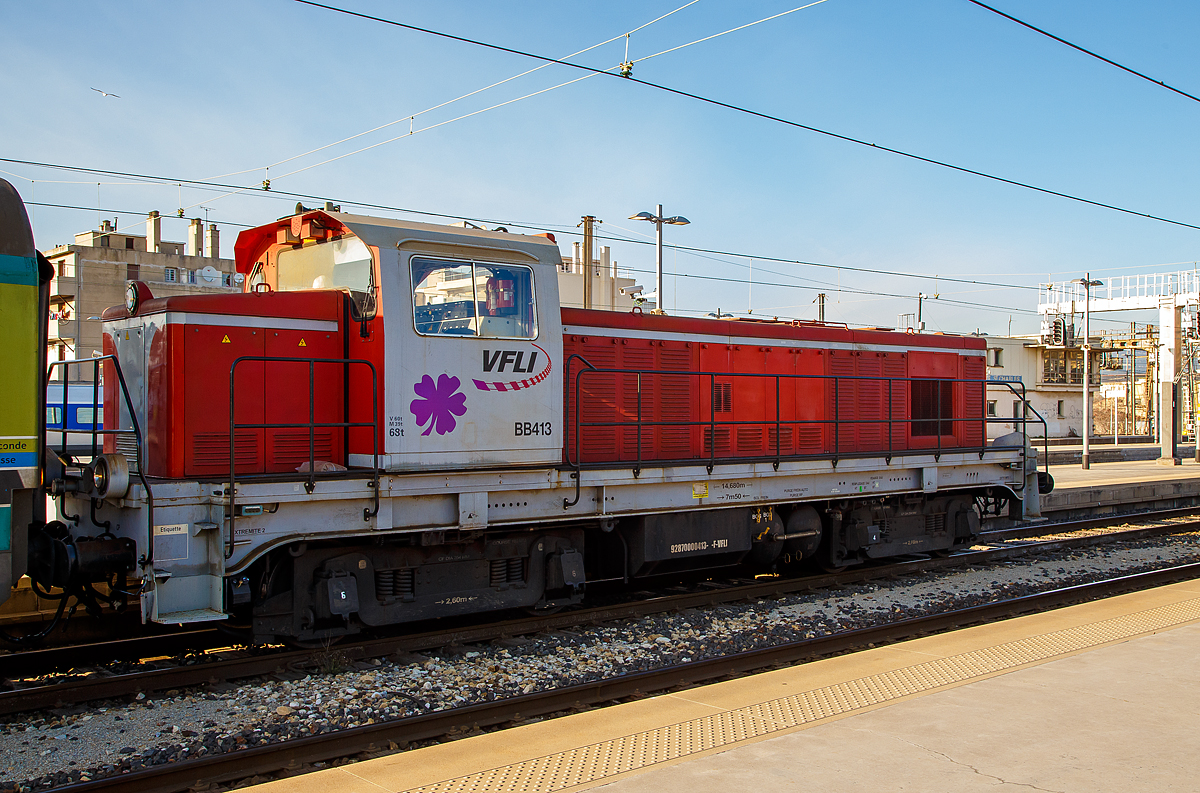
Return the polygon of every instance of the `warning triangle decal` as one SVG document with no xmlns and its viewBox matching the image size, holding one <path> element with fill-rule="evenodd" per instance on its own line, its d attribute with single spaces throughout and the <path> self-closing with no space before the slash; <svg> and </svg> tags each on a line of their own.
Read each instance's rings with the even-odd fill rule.
<svg viewBox="0 0 1200 793">
<path fill-rule="evenodd" d="M 298 345 L 300 347 L 305 347 L 307 346 L 305 340 L 301 338 Z"/>
<path fill-rule="evenodd" d="M 231 343 L 230 339 L 228 335 L 225 335 L 222 340 L 222 343 Z"/>
</svg>

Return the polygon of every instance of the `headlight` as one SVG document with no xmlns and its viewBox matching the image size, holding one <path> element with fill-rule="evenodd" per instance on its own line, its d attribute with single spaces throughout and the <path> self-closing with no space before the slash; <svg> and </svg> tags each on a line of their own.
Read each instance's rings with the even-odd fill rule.
<svg viewBox="0 0 1200 793">
<path fill-rule="evenodd" d="M 125 293 L 125 306 L 129 315 L 131 316 L 135 315 L 139 304 L 139 292 L 137 284 L 131 281 L 127 283 Z"/>
</svg>

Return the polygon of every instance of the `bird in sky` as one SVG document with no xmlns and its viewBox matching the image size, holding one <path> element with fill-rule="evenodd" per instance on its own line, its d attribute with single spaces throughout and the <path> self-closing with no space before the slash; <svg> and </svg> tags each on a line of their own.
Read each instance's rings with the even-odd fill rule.
<svg viewBox="0 0 1200 793">
<path fill-rule="evenodd" d="M 96 91 L 106 97 L 120 98 L 120 96 L 118 95 L 103 91 L 103 90 L 92 87 L 91 90 Z"/>
</svg>

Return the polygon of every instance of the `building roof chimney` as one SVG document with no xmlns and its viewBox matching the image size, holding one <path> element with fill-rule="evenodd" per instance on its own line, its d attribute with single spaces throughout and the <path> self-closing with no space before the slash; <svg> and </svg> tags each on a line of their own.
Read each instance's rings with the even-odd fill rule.
<svg viewBox="0 0 1200 793">
<path fill-rule="evenodd" d="M 203 256 L 203 224 L 200 218 L 193 218 L 190 222 L 185 243 L 185 254 L 189 256 Z"/>
<path fill-rule="evenodd" d="M 207 229 L 206 240 L 206 254 L 207 258 L 220 259 L 219 231 L 216 224 L 209 224 Z"/>
<path fill-rule="evenodd" d="M 155 253 L 161 252 L 161 219 L 159 211 L 151 211 L 148 215 L 146 237 L 146 248 L 148 252 Z"/>
</svg>

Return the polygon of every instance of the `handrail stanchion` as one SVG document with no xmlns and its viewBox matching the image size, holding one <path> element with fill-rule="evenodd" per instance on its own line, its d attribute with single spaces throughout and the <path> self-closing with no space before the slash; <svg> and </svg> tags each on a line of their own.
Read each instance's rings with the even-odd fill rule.
<svg viewBox="0 0 1200 793">
<path fill-rule="evenodd" d="M 587 369 L 582 369 L 576 374 L 575 383 L 574 422 L 576 460 L 574 465 L 575 491 L 575 496 L 573 500 L 564 498 L 563 508 L 568 509 L 578 504 L 581 494 L 582 454 L 580 407 L 581 391 L 581 379 L 584 373 L 589 370 L 595 371 L 598 369 L 577 353 L 573 353 L 566 361 L 564 376 L 565 382 L 569 383 L 571 364 L 573 360 L 578 359 Z M 568 438 L 567 449 L 567 464 L 571 466 L 570 442 Z"/>
<path fill-rule="evenodd" d="M 781 433 L 780 424 L 781 420 L 780 401 L 780 377 L 777 373 L 775 376 L 775 404 L 776 411 L 775 453 L 775 459 L 773 465 L 774 470 L 778 471 L 780 463 L 781 451 Z"/>
<path fill-rule="evenodd" d="M 363 509 L 364 521 L 368 521 L 379 513 L 379 429 L 378 371 L 371 361 L 363 359 L 331 358 L 295 358 L 275 356 L 244 356 L 233 360 L 230 371 L 230 478 L 228 512 L 230 527 L 225 559 L 232 558 L 236 530 L 236 428 L 265 430 L 291 428 L 307 428 L 309 432 L 309 467 L 305 483 L 306 492 L 310 494 L 315 490 L 316 477 L 315 464 L 315 432 L 317 428 L 341 428 L 348 431 L 353 428 L 370 428 L 372 433 L 372 469 L 371 473 L 372 507 Z M 269 422 L 237 424 L 235 416 L 236 372 L 237 366 L 246 361 L 256 361 L 264 364 L 264 375 L 266 363 L 307 363 L 309 367 L 309 421 L 294 423 Z M 352 365 L 359 364 L 369 366 L 372 378 L 372 420 L 368 422 L 317 422 L 315 415 L 315 364 L 339 364 L 345 369 Z M 348 463 L 350 451 L 347 447 L 344 451 Z"/>
<path fill-rule="evenodd" d="M 987 382 L 986 377 L 981 387 L 981 402 L 978 408 L 981 410 L 980 419 L 981 444 L 978 458 L 982 460 L 985 455 L 988 441 L 987 436 Z"/>
<path fill-rule="evenodd" d="M 230 472 L 228 492 L 228 510 L 229 532 L 225 552 L 225 559 L 232 558 L 236 534 L 235 530 L 236 512 L 235 497 L 236 464 L 235 451 L 235 389 L 236 367 L 244 358 L 240 357 L 231 364 L 230 376 L 229 419 L 230 430 L 229 435 L 229 458 Z"/>
<path fill-rule="evenodd" d="M 832 459 L 833 466 L 836 467 L 839 460 L 840 450 L 840 390 L 839 385 L 840 381 L 838 377 L 833 376 L 834 394 L 834 447 Z"/>
<path fill-rule="evenodd" d="M 715 413 L 715 401 L 716 397 L 715 382 L 715 373 L 709 373 L 710 386 L 709 391 L 710 416 L 709 439 L 710 458 L 707 468 L 707 473 L 711 475 L 715 467 L 716 426 Z"/>
<path fill-rule="evenodd" d="M 67 439 L 67 416 L 68 402 L 69 380 L 69 372 L 64 367 L 63 376 L 61 419 L 61 446 L 62 448 L 60 456 L 65 459 L 67 455 L 68 444 Z"/>
<path fill-rule="evenodd" d="M 372 429 L 373 451 L 373 479 L 372 484 L 374 492 L 373 501 L 373 507 L 369 512 L 364 509 L 364 522 L 378 515 L 380 507 L 379 481 L 379 439 L 380 435 L 378 417 L 378 382 L 377 373 L 373 364 L 371 364 L 372 382 L 372 400 L 373 410 L 372 417 L 374 425 Z M 347 462 L 349 458 L 349 447 L 346 448 Z M 346 369 L 348 378 L 349 365 Z M 347 427 L 347 437 L 349 433 L 349 427 Z M 349 419 L 348 413 L 345 418 Z"/>
<path fill-rule="evenodd" d="M 888 387 L 888 430 L 888 453 L 885 459 L 886 464 L 890 465 L 893 455 L 893 385 L 894 379 L 889 377 L 887 381 Z"/>
<path fill-rule="evenodd" d="M 636 373 L 637 393 L 637 412 L 635 425 L 637 434 L 636 451 L 636 459 L 633 471 L 635 478 L 640 477 L 642 454 L 642 374 L 640 371 Z"/>
<path fill-rule="evenodd" d="M 63 454 L 66 454 L 66 409 L 67 391 L 69 384 L 69 366 L 80 365 L 91 359 L 94 367 L 105 361 L 112 361 L 123 401 L 129 414 L 137 448 L 137 472 L 138 478 L 146 494 L 147 506 L 147 531 L 146 550 L 139 562 L 143 566 L 149 566 L 153 560 L 154 499 L 151 487 L 145 476 L 142 454 L 143 438 L 140 426 L 133 408 L 132 400 L 118 360 L 114 354 L 108 354 L 89 359 L 50 362 L 46 372 L 46 381 L 44 386 L 48 386 L 52 372 L 57 367 L 64 368 L 63 377 Z M 110 432 L 117 434 L 128 432 L 119 428 L 120 411 L 118 407 L 115 423 L 119 426 Z M 110 430 L 99 430 L 105 434 L 109 434 Z"/>
<path fill-rule="evenodd" d="M 93 359 L 93 388 L 92 411 L 92 447 L 91 456 L 94 461 L 98 453 L 97 443 L 98 435 L 97 431 L 98 427 L 97 423 L 99 399 L 100 364 L 98 359 Z M 64 429 L 65 427 L 65 415 L 64 417 Z"/>
<path fill-rule="evenodd" d="M 307 491 L 310 495 L 315 489 L 315 375 L 315 361 L 310 359 L 308 363 L 309 373 L 309 469 L 309 476 L 305 486 Z M 265 376 L 265 363 L 264 365 L 264 378 Z"/>
<path fill-rule="evenodd" d="M 936 415 L 935 432 L 937 440 L 937 450 L 935 454 L 935 462 L 940 462 L 941 451 L 942 425 L 941 405 L 942 385 L 942 380 L 938 379 L 936 381 L 936 406 L 935 411 Z"/>
</svg>

